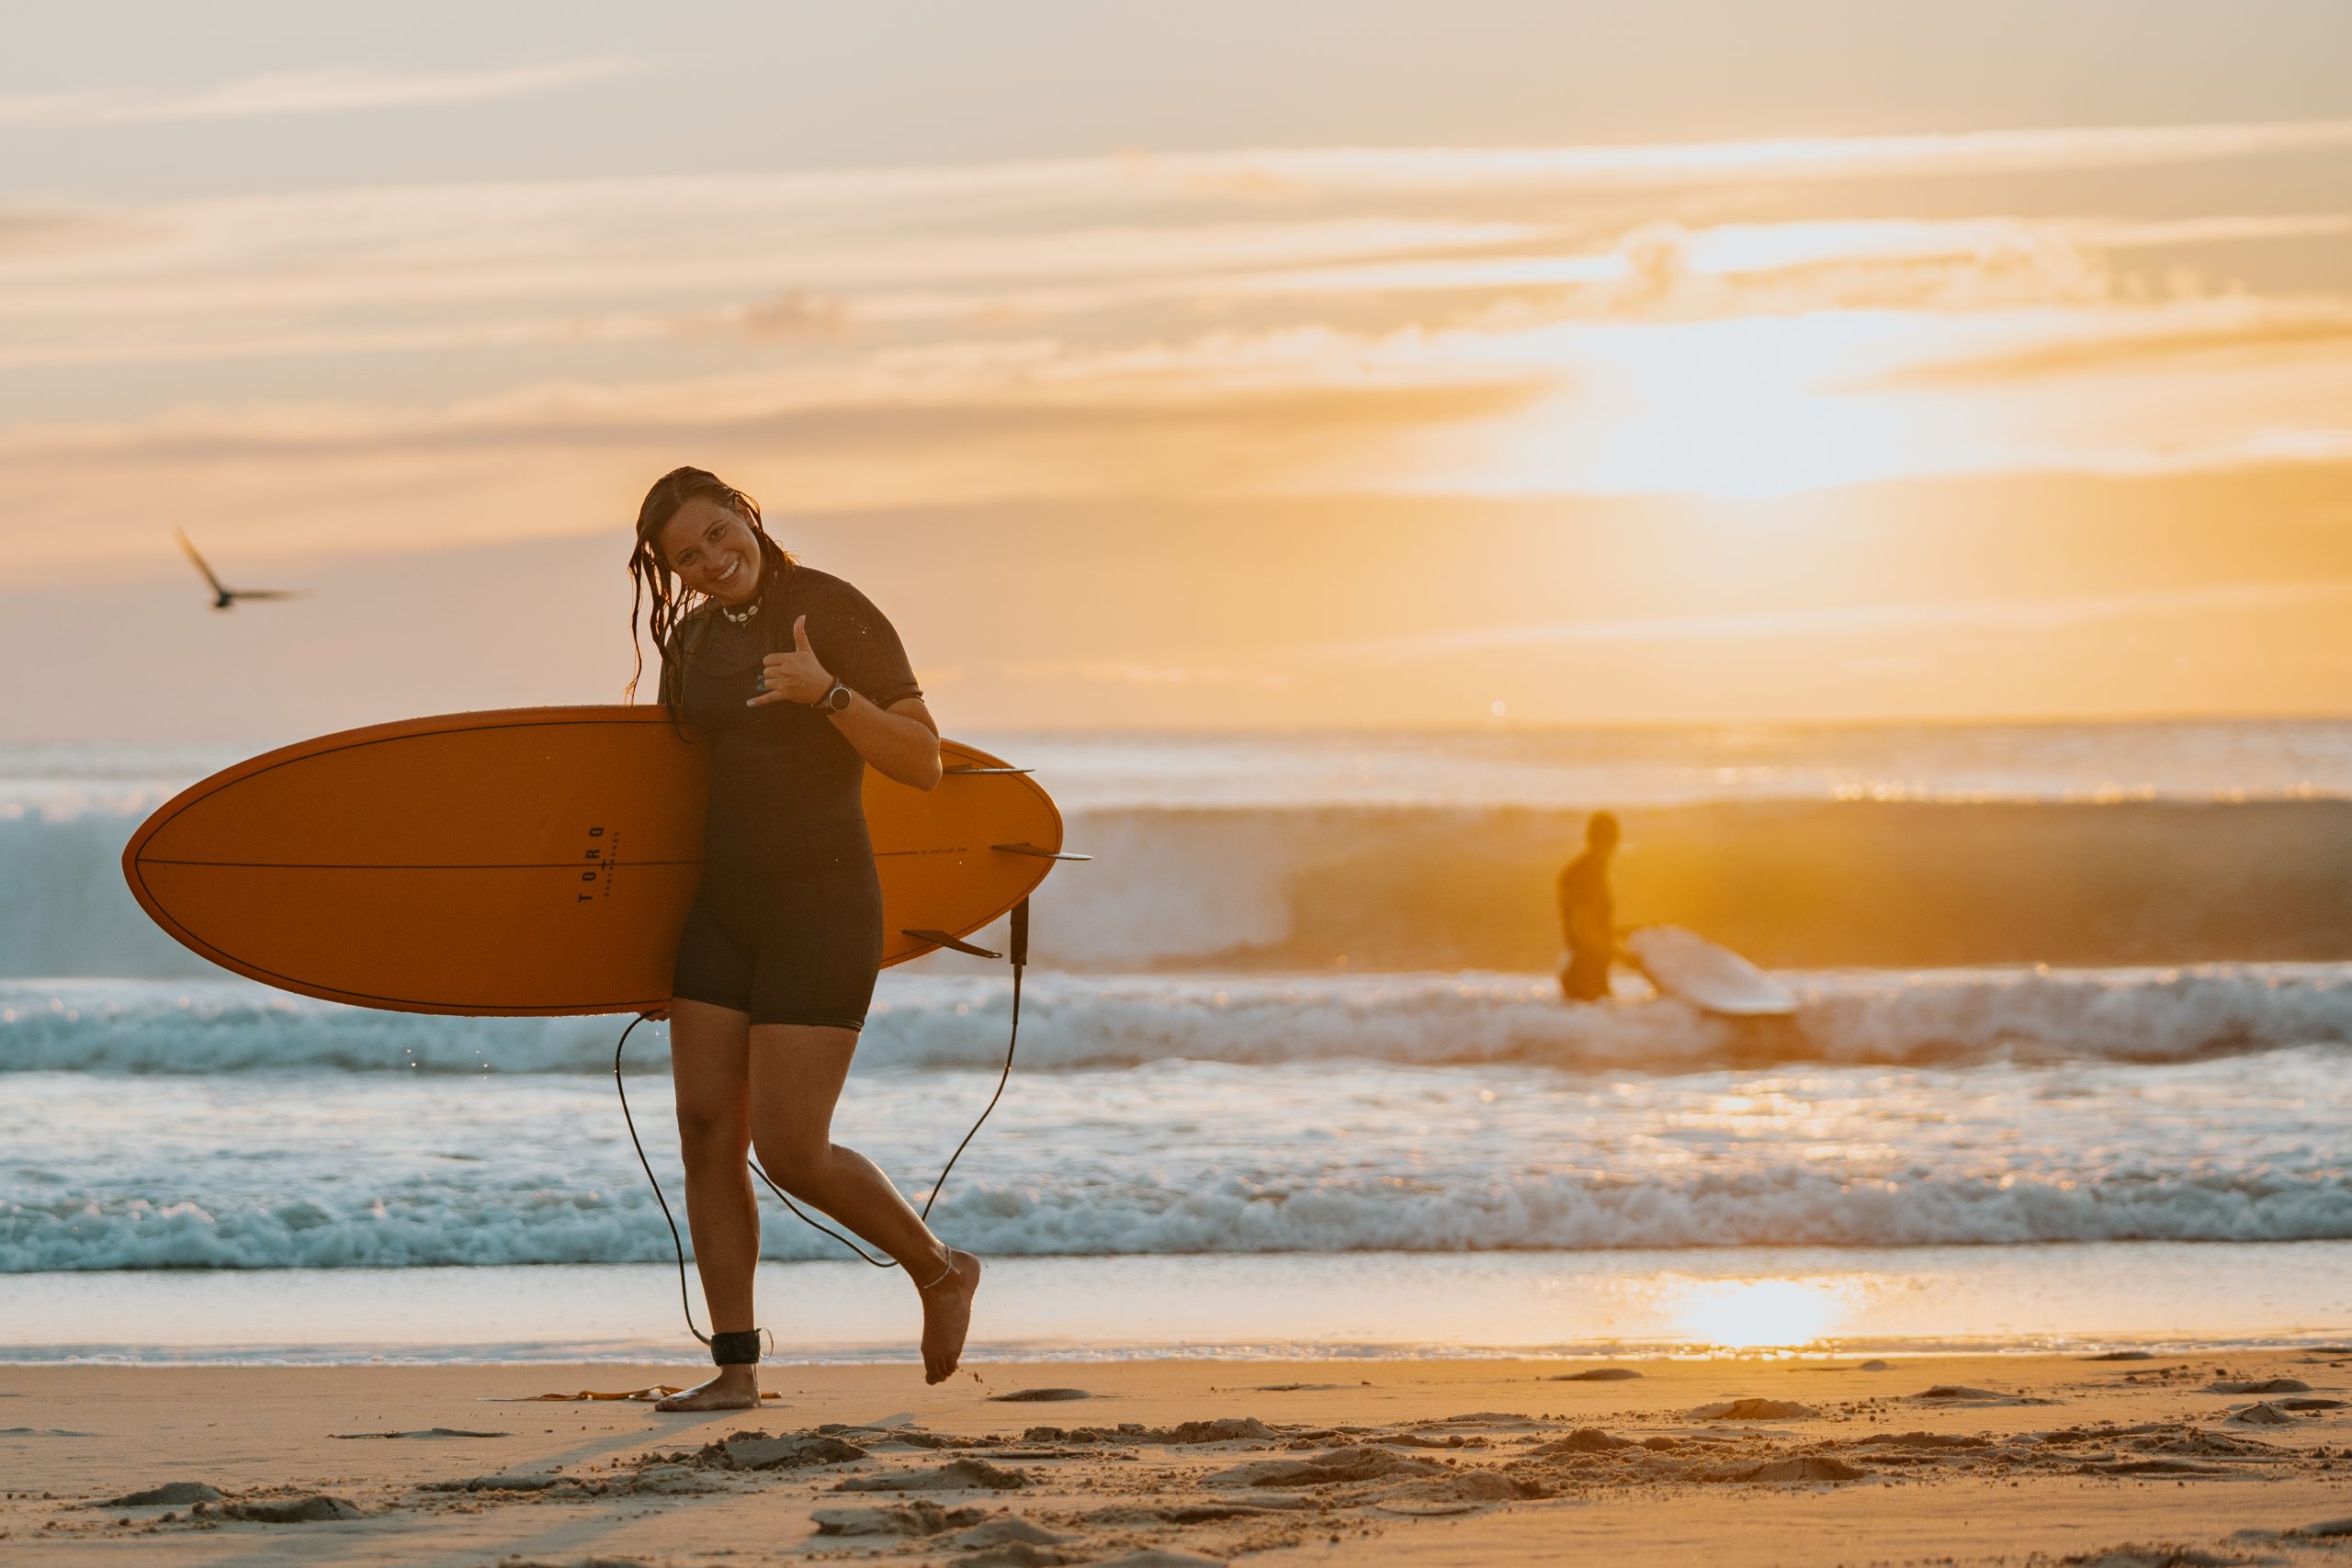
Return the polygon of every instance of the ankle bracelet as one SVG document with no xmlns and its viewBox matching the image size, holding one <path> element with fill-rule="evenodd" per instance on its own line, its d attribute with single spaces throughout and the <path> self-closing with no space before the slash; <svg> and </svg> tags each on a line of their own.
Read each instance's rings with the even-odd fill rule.
<svg viewBox="0 0 2352 1568">
<path fill-rule="evenodd" d="M 930 1283 L 920 1285 L 919 1290 L 926 1292 L 934 1289 L 953 1276 L 955 1269 L 952 1251 L 945 1259 L 942 1273 Z"/>
</svg>

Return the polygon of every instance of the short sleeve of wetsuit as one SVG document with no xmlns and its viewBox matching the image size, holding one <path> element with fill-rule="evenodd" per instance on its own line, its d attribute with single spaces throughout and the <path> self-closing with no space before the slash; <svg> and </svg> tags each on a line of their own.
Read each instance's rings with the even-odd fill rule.
<svg viewBox="0 0 2352 1568">
<path fill-rule="evenodd" d="M 864 594 L 842 580 L 827 578 L 811 616 L 810 643 L 825 670 L 881 709 L 922 695 L 899 637 L 890 622 Z"/>
</svg>

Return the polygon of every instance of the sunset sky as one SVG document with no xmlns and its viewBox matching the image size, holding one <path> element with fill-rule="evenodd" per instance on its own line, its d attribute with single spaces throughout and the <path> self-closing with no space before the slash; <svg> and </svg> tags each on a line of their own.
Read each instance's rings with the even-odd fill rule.
<svg viewBox="0 0 2352 1568">
<path fill-rule="evenodd" d="M 2352 16 L 2341 0 L 1317 4 L 1080 4 L 557 6 L 87 5 L 12 18 L 0 93 L 0 646 L 13 682 L 0 738 L 275 737 L 449 708 L 616 699 L 628 674 L 628 528 L 646 483 L 677 462 L 708 466 L 760 497 L 786 547 L 857 582 L 895 618 L 950 732 L 1010 727 L 1585 723 L 2343 713 L 2352 698 Z M 231 581 L 316 592 L 216 615 L 170 536 L 181 525 Z"/>
</svg>

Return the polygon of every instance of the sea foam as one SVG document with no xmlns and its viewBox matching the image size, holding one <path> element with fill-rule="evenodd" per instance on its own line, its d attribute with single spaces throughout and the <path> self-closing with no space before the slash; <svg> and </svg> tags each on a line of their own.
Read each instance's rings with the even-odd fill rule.
<svg viewBox="0 0 2352 1568">
<path fill-rule="evenodd" d="M 950 1190 L 933 1223 L 959 1245 L 991 1256 L 1707 1247 L 1763 1245 L 1904 1246 L 2128 1240 L 2274 1241 L 2352 1237 L 2352 1179 L 2338 1172 L 2150 1170 L 2104 1184 L 2021 1176 L 1857 1180 L 1786 1168 L 1725 1179 L 1690 1174 L 1602 1183 L 1560 1175 L 1497 1177 L 1471 1185 L 1426 1186 L 1374 1174 L 1274 1184 L 1232 1175 L 1196 1189 L 1135 1180 L 1054 1188 L 976 1182 Z M 341 1200 L 0 1202 L 0 1273 L 71 1269 L 330 1268 L 662 1261 L 671 1256 L 670 1235 L 648 1190 L 620 1187 L 589 1192 L 485 1193 L 458 1188 Z M 763 1231 L 763 1256 L 783 1260 L 840 1256 L 837 1245 L 776 1213 Z"/>
</svg>

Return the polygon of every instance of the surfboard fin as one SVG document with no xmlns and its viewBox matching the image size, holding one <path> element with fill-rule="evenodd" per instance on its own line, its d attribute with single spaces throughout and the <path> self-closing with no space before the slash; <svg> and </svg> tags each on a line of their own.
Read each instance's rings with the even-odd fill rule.
<svg viewBox="0 0 2352 1568">
<path fill-rule="evenodd" d="M 1029 843 L 991 844 L 991 850 L 1048 860 L 1069 862 L 1091 862 L 1093 857 L 1086 854 L 1059 852 Z"/>
<path fill-rule="evenodd" d="M 1026 775 L 1034 773 L 1034 768 L 1009 766 L 984 766 L 977 764 L 958 764 L 943 768 L 944 775 Z"/>
<path fill-rule="evenodd" d="M 965 942 L 944 931 L 933 930 L 901 930 L 901 935 L 968 954 L 993 960 L 1003 956 L 1001 953 L 990 951 Z"/>
</svg>

